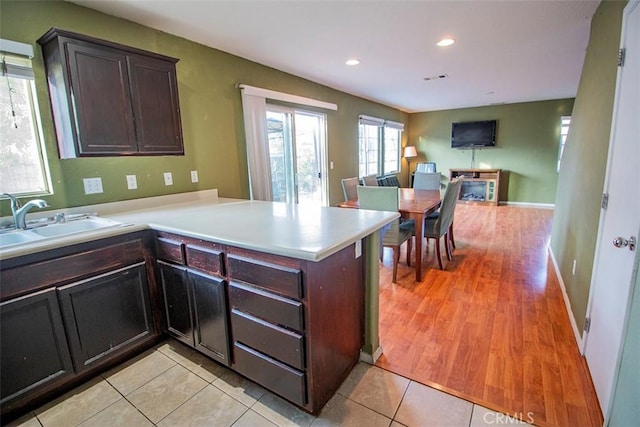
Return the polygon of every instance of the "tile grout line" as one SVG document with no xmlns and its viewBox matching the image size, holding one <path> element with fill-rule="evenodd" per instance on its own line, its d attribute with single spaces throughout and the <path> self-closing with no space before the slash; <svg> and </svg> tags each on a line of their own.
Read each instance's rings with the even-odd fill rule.
<svg viewBox="0 0 640 427">
<path fill-rule="evenodd" d="M 115 389 L 117 393 L 119 393 L 126 402 L 127 402 L 137 411 L 154 426 L 156 426 L 156 424 L 154 423 L 134 404 L 122 393 L 114 386 L 105 379 L 105 380 L 111 387 Z M 117 401 L 110 405 L 109 407 L 116 403 L 117 403 Z M 104 409 L 105 411 L 108 407 Z M 94 416 L 97 415 L 96 413 Z"/>
<path fill-rule="evenodd" d="M 178 361 L 165 354 L 157 348 L 153 349 L 173 361 L 178 365 L 182 367 L 208 384 L 193 395 L 160 420 L 157 422 L 159 423 L 168 417 L 173 413 L 193 399 L 196 396 L 209 386 L 213 387 L 246 408 L 243 412 L 230 426 L 236 423 L 242 416 L 248 412 L 255 403 L 257 403 L 258 399 L 250 406 L 248 406 L 242 402 L 238 400 L 215 385 L 213 383 L 222 377 L 220 377 L 214 374 L 215 378 L 214 380 L 210 381 L 200 376 L 187 367 L 182 364 Z M 158 424 L 154 424 L 156 427 Z"/>
<path fill-rule="evenodd" d="M 398 413 L 404 399 L 407 393 L 410 386 L 413 381 L 409 379 L 409 381 L 403 393 L 397 408 L 396 409 L 393 415 L 392 420 L 393 421 L 395 421 L 401 424 L 400 422 L 396 420 L 396 417 Z"/>
</svg>

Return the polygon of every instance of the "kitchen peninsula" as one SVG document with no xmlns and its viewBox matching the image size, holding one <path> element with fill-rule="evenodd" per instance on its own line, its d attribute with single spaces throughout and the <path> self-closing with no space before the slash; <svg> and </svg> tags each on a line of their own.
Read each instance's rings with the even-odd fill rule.
<svg viewBox="0 0 640 427">
<path fill-rule="evenodd" d="M 127 225 L 90 233 L 0 249 L 3 286 L 6 280 L 13 282 L 1 292 L 3 308 L 14 302 L 24 304 L 25 297 L 49 291 L 60 298 L 63 323 L 68 326 L 68 315 L 77 323 L 82 314 L 82 299 L 74 298 L 73 287 L 88 281 L 81 269 L 70 266 L 65 271 L 78 271 L 78 277 L 66 275 L 58 282 L 46 281 L 35 287 L 32 280 L 23 280 L 24 273 L 55 265 L 62 271 L 61 263 L 71 260 L 81 260 L 93 254 L 113 247 L 123 260 L 117 271 L 127 269 L 127 281 L 146 270 L 147 280 L 135 282 L 142 291 L 134 294 L 140 301 L 140 328 L 122 347 L 105 342 L 106 349 L 117 351 L 100 363 L 102 357 L 95 336 L 84 337 L 97 346 L 96 354 L 86 354 L 87 345 L 82 343 L 82 330 L 100 330 L 93 325 L 78 327 L 79 331 L 66 331 L 70 356 L 59 370 L 68 384 L 112 365 L 118 351 L 132 353 L 132 346 L 146 348 L 166 331 L 171 335 L 312 413 L 319 411 L 341 383 L 360 356 L 361 349 L 370 357 L 378 347 L 377 323 L 367 317 L 377 315 L 378 261 L 378 230 L 399 215 L 393 213 L 327 208 L 309 208 L 278 203 L 219 198 L 215 190 L 66 210 L 86 210 Z M 16 410 L 29 404 L 21 390 L 33 392 L 34 388 L 17 380 L 18 388 L 9 395 L 3 394 L 3 413 L 16 401 Z M 124 260 L 137 251 L 139 256 Z M 103 258 L 114 258 L 105 252 Z"/>
</svg>

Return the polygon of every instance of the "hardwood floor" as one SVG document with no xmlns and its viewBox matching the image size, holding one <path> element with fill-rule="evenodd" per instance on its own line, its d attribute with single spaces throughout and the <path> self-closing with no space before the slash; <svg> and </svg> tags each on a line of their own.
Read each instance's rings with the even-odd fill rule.
<svg viewBox="0 0 640 427">
<path fill-rule="evenodd" d="M 456 209 L 455 231 L 456 247 L 452 261 L 445 261 L 445 271 L 438 270 L 432 242 L 423 260 L 427 273 L 420 283 L 415 282 L 414 270 L 406 266 L 402 255 L 396 284 L 391 283 L 391 253 L 386 251 L 380 271 L 380 335 L 383 353 L 376 365 L 411 379 L 540 426 L 602 426 L 603 420 L 591 380 L 578 349 L 564 304 L 561 290 L 547 251 L 553 214 L 552 210 L 503 206 L 498 207 L 459 205 Z"/>
</svg>

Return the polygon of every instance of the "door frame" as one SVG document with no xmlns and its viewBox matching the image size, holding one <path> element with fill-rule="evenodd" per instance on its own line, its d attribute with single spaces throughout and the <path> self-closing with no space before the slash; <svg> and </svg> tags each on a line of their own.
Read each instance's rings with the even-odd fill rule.
<svg viewBox="0 0 640 427">
<path fill-rule="evenodd" d="M 617 383 L 621 363 L 622 349 L 624 345 L 624 334 L 629 322 L 629 314 L 631 303 L 631 297 L 634 291 L 635 283 L 638 273 L 638 254 L 635 255 L 631 273 L 631 281 L 626 299 L 626 306 L 622 308 L 625 312 L 622 327 L 622 338 L 619 349 L 609 349 L 616 352 L 616 363 L 607 407 L 601 407 L 604 419 L 604 423 L 606 426 L 612 407 L 613 401 L 612 397 Z M 603 246 L 611 244 L 610 239 L 604 235 L 604 227 L 606 212 L 601 210 L 598 227 L 590 287 L 586 313 L 586 317 L 591 317 L 594 305 L 594 297 L 597 286 L 597 278 L 600 270 L 608 268 L 600 259 Z M 608 193 L 611 183 L 611 172 L 614 148 L 616 141 L 616 124 L 620 111 L 620 99 L 623 67 L 618 67 L 616 80 L 615 95 L 611 124 L 610 139 L 608 150 L 603 193 Z M 635 8 L 640 8 L 640 0 L 630 0 L 623 12 L 620 47 L 621 49 L 625 47 L 626 33 L 629 22 L 629 17 Z M 591 370 L 586 359 L 586 352 L 589 341 L 589 333 L 584 330 L 580 352 L 585 358 L 587 367 Z M 640 229 L 636 235 L 640 236 Z"/>
</svg>

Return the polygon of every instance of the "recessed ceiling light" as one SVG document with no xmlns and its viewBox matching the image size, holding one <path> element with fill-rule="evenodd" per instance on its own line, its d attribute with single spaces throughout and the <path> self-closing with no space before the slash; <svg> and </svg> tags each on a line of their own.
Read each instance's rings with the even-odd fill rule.
<svg viewBox="0 0 640 427">
<path fill-rule="evenodd" d="M 355 59 L 350 59 L 346 61 L 346 65 L 352 66 L 357 65 L 361 62 L 359 60 L 354 58 Z"/>
<path fill-rule="evenodd" d="M 437 42 L 437 46 L 441 47 L 445 47 L 453 45 L 455 42 L 455 40 L 451 38 L 444 38 Z"/>
</svg>

